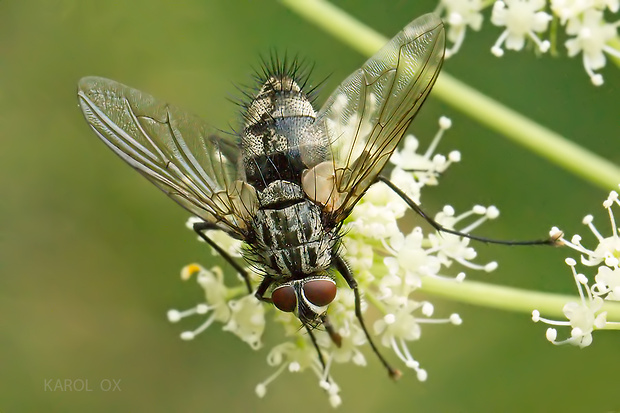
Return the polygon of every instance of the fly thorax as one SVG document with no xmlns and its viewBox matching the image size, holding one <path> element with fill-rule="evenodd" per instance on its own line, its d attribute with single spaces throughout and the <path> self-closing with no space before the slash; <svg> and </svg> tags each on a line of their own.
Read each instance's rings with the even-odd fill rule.
<svg viewBox="0 0 620 413">
<path fill-rule="evenodd" d="M 268 273 L 280 274 L 286 278 L 314 273 L 327 269 L 330 265 L 334 247 L 338 240 L 337 230 L 325 228 L 322 219 L 322 211 L 320 207 L 303 196 L 303 191 L 298 185 L 285 181 L 275 181 L 264 190 L 258 192 L 260 206 L 251 224 L 255 239 L 253 251 Z"/>
</svg>

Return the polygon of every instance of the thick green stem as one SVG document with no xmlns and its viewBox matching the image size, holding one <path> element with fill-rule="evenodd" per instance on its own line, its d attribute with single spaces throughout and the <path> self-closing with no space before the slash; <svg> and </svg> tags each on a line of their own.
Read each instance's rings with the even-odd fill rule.
<svg viewBox="0 0 620 413">
<path fill-rule="evenodd" d="M 442 71 L 431 95 L 441 100 L 490 128 L 517 142 L 575 174 L 607 190 L 616 187 L 620 182 L 620 169 L 616 165 L 568 140 L 556 133 L 538 124 L 475 90 Z M 286 5 L 304 17 L 366 56 L 374 54 L 388 39 L 324 0 L 280 0 Z"/>
<path fill-rule="evenodd" d="M 422 286 L 418 291 L 430 293 L 437 296 L 475 305 L 531 314 L 534 309 L 539 310 L 544 317 L 557 317 L 564 318 L 563 307 L 568 302 L 580 302 L 580 298 L 576 296 L 540 292 L 470 281 L 457 282 L 449 280 L 428 277 L 423 279 Z M 620 303 L 612 302 L 606 302 L 602 310 L 608 312 L 607 316 L 608 320 L 620 320 Z"/>
</svg>

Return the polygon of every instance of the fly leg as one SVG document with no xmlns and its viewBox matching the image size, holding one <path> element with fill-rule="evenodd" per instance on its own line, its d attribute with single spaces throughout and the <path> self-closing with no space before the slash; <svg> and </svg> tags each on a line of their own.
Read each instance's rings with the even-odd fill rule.
<svg viewBox="0 0 620 413">
<path fill-rule="evenodd" d="M 327 315 L 325 313 L 322 317 L 321 315 L 321 321 L 332 341 L 336 346 L 340 348 L 342 344 L 342 338 L 340 334 L 336 332 Z"/>
<path fill-rule="evenodd" d="M 315 336 L 313 332 L 311 327 L 307 325 L 304 325 L 305 328 L 318 354 L 318 357 L 321 364 L 324 372 L 327 372 L 327 367 L 326 363 Z M 328 380 L 328 377 L 326 377 L 326 380 Z"/>
<path fill-rule="evenodd" d="M 401 377 L 401 372 L 391 366 L 381 354 L 372 339 L 366 327 L 362 316 L 360 295 L 357 282 L 354 278 L 347 264 L 343 258 L 338 255 L 334 255 L 334 264 L 336 269 L 338 270 L 345 280 L 350 288 L 354 291 L 355 299 L 355 313 L 358 320 L 374 353 L 375 353 L 381 362 L 388 371 L 389 376 L 393 379 L 397 379 Z"/>
<path fill-rule="evenodd" d="M 265 277 L 261 282 L 258 287 L 255 293 L 255 297 L 260 301 L 269 303 L 273 303 L 272 302 L 271 298 L 267 297 L 264 297 L 264 295 L 273 282 L 273 279 L 269 277 Z"/>
<path fill-rule="evenodd" d="M 506 240 L 499 240 L 482 237 L 465 233 L 452 229 L 444 227 L 429 216 L 421 209 L 419 205 L 415 202 L 399 188 L 392 183 L 389 179 L 383 176 L 379 175 L 377 181 L 383 182 L 392 190 L 411 208 L 425 220 L 434 228 L 438 231 L 447 233 L 487 243 L 511 245 L 557 245 L 557 241 L 558 237 L 552 237 L 545 239 L 520 241 Z"/>
<path fill-rule="evenodd" d="M 212 224 L 202 221 L 204 222 L 198 222 L 193 224 L 193 229 L 198 235 L 233 267 L 243 278 L 250 294 L 253 292 L 248 272 L 243 268 L 239 264 L 239 263 L 211 239 L 205 235 L 203 231 L 213 229 L 219 229 Z"/>
</svg>

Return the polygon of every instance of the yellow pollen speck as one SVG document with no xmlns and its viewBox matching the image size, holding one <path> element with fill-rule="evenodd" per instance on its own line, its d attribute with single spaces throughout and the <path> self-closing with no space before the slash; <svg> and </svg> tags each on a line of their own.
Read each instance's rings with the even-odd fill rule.
<svg viewBox="0 0 620 413">
<path fill-rule="evenodd" d="M 182 268 L 181 273 L 181 279 L 185 281 L 191 278 L 191 276 L 195 274 L 201 272 L 202 268 L 200 265 L 193 263 Z"/>
</svg>

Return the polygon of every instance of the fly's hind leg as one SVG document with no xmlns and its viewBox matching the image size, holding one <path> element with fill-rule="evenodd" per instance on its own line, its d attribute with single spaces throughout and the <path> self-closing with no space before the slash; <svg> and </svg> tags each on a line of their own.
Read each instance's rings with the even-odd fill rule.
<svg viewBox="0 0 620 413">
<path fill-rule="evenodd" d="M 406 194 L 386 177 L 379 175 L 376 180 L 382 182 L 385 184 L 393 191 L 411 208 L 425 220 L 434 228 L 438 231 L 447 233 L 487 243 L 511 245 L 557 245 L 557 240 L 560 236 L 544 239 L 520 241 L 508 240 L 497 240 L 465 233 L 453 229 L 447 228 L 440 224 L 425 213 L 415 201 L 414 201 Z"/>
</svg>

